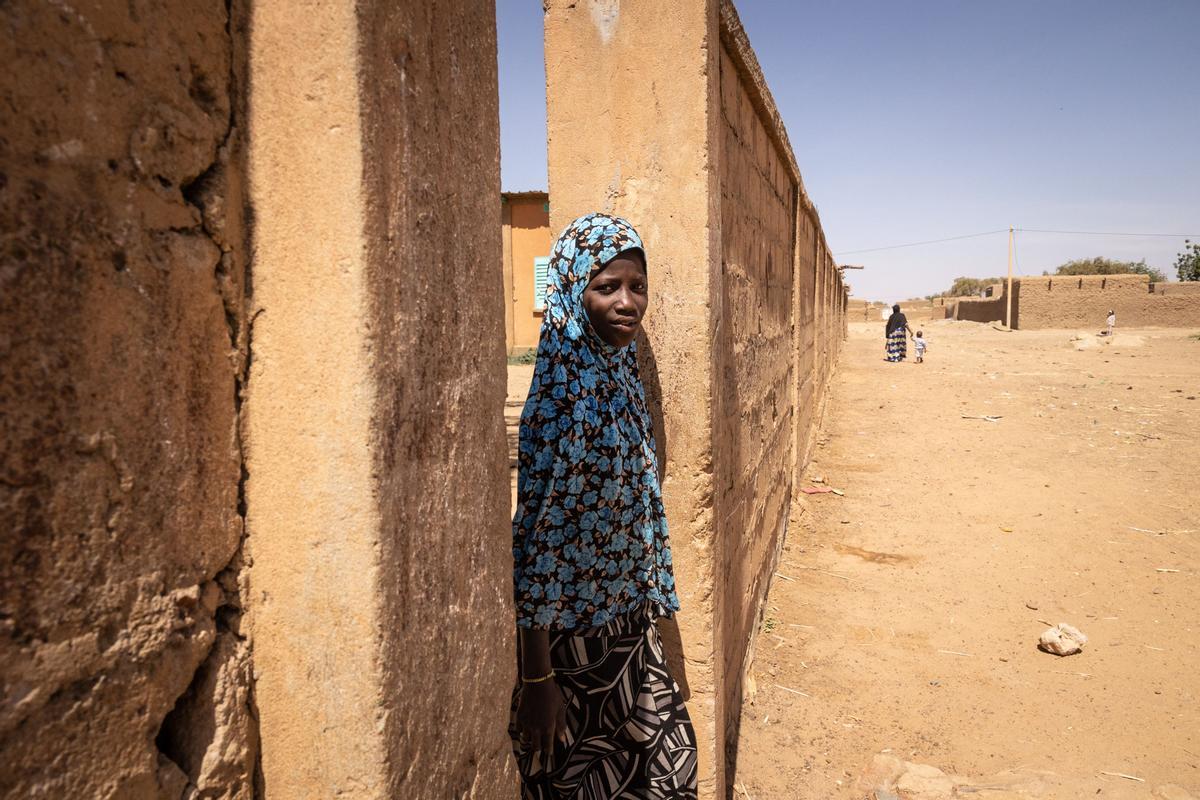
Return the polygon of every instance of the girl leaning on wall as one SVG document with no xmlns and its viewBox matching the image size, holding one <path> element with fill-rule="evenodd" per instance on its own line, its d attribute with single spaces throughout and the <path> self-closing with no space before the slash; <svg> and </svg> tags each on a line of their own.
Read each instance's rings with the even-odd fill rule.
<svg viewBox="0 0 1200 800">
<path fill-rule="evenodd" d="M 648 304 L 646 255 L 640 236 L 626 220 L 603 214 L 588 214 L 570 224 L 554 245 L 534 375 L 519 429 L 518 503 L 513 522 L 519 682 L 514 690 L 510 728 L 526 800 L 637 798 L 651 800 L 696 797 L 696 748 L 692 725 L 676 683 L 667 671 L 655 620 L 678 610 L 651 423 L 638 370 L 635 340 Z"/>
</svg>

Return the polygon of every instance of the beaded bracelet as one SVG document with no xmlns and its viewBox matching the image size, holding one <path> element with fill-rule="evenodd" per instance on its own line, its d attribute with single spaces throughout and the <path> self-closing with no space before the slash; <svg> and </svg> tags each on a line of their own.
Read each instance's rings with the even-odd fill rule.
<svg viewBox="0 0 1200 800">
<path fill-rule="evenodd" d="M 540 683 L 551 679 L 555 676 L 555 672 L 552 668 L 549 673 L 544 676 L 536 678 L 527 678 L 523 676 L 521 678 L 521 683 L 528 684 Z"/>
</svg>

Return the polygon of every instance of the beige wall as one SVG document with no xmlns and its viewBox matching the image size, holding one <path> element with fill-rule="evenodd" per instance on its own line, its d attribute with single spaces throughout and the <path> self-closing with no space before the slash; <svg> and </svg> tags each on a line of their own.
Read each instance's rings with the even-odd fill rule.
<svg viewBox="0 0 1200 800">
<path fill-rule="evenodd" d="M 279 0 L 256 3 L 252 45 L 251 194 L 256 209 L 253 355 L 247 404 L 247 496 L 252 566 L 250 606 L 263 747 L 262 772 L 272 798 L 499 797 L 511 789 L 512 772 L 505 726 L 514 671 L 510 539 L 506 518 L 503 353 L 494 11 L 491 2 L 464 0 L 437 6 L 372 2 L 297 5 Z"/>
<path fill-rule="evenodd" d="M 534 258 L 548 257 L 554 242 L 549 224 L 548 197 L 545 193 L 505 193 L 502 215 L 502 234 L 504 238 L 504 250 L 506 318 L 511 323 L 506 338 L 508 353 L 537 348 L 543 314 L 534 308 Z"/>
<path fill-rule="evenodd" d="M 1200 294 L 1200 282 L 1159 282 L 1150 285 L 1152 292 L 1156 294 L 1167 295 L 1195 295 Z"/>
<path fill-rule="evenodd" d="M 719 457 L 714 458 L 717 553 L 717 594 L 722 600 L 716 617 L 723 691 L 718 706 L 727 749 L 737 741 L 743 678 L 759 619 L 759 606 L 765 594 L 787 522 L 792 482 L 794 343 L 792 322 L 795 274 L 797 192 L 785 154 L 766 127 L 770 120 L 755 105 L 746 82 L 756 77 L 734 61 L 729 51 L 736 43 L 722 44 L 719 63 L 721 131 L 719 158 L 721 243 L 722 260 L 718 330 L 712 354 L 718 376 L 713 388 L 714 441 Z"/>
<path fill-rule="evenodd" d="M 551 0 L 547 3 L 546 36 L 551 230 L 590 210 L 612 211 L 630 219 L 646 241 L 652 302 L 640 348 L 644 381 L 656 412 L 667 511 L 683 612 L 664 629 L 676 677 L 684 686 L 700 743 L 702 797 L 724 796 L 737 768 L 737 729 L 743 686 L 769 580 L 792 504 L 790 488 L 802 465 L 845 325 L 844 292 L 770 94 L 732 5 L 711 0 L 668 0 L 658 4 L 579 3 Z"/>
<path fill-rule="evenodd" d="M 0 5 L 0 91 L 6 110 L 0 119 L 0 569 L 0 797 L 138 798 L 180 797 L 189 783 L 215 797 L 249 797 L 255 753 L 247 646 L 239 622 L 243 520 L 239 513 L 240 450 L 236 412 L 246 350 L 242 308 L 245 257 L 240 164 L 242 3 L 217 2 L 140 4 L 65 5 L 19 1 Z"/>
<path fill-rule="evenodd" d="M 810 446 L 809 433 L 815 423 L 818 394 L 816 367 L 818 356 L 816 325 L 817 305 L 816 268 L 819 234 L 819 222 L 810 208 L 798 207 L 796 220 L 795 287 L 793 298 L 794 339 L 793 348 L 794 374 L 793 409 L 794 418 L 793 439 L 793 486 L 800 479 Z"/>
<path fill-rule="evenodd" d="M 0 94 L 22 113 L 0 117 L 0 400 L 0 796 L 60 798 L 504 798 L 515 794 L 506 723 L 514 670 L 511 564 L 502 405 L 504 397 L 494 7 L 483 3 L 265 2 L 206 3 L 94 9 L 23 2 L 0 5 L 0 46 L 13 61 L 0 77 Z"/>
<path fill-rule="evenodd" d="M 1200 327 L 1200 294 L 1192 293 L 1169 284 L 1151 285 L 1146 275 L 1114 275 L 1110 276 L 1070 276 L 1024 277 L 1014 283 L 1014 317 L 1016 327 L 1028 329 L 1051 328 L 1083 328 L 1101 330 L 1109 309 L 1116 311 L 1118 327 Z M 1151 291 L 1164 286 L 1162 291 Z"/>
<path fill-rule="evenodd" d="M 1145 274 L 1114 275 L 1022 277 L 1013 281 L 1013 327 L 1020 329 L 1080 328 L 1101 330 L 1110 309 L 1116 312 L 1119 327 L 1200 327 L 1200 289 L 1183 284 L 1165 283 L 1151 284 Z M 1000 290 L 989 299 L 965 298 L 957 300 L 947 314 L 955 319 L 984 322 L 1004 320 L 1006 297 Z"/>
<path fill-rule="evenodd" d="M 718 38 L 715 6 L 696 0 L 668 0 L 654 4 L 575 3 L 553 0 L 547 4 L 545 18 L 551 229 L 558 232 L 580 214 L 596 210 L 616 212 L 630 219 L 646 242 L 651 298 L 645 338 L 638 344 L 650 403 L 661 406 L 660 461 L 666 472 L 664 492 L 680 598 L 686 612 L 678 617 L 679 632 L 667 630 L 667 641 L 683 640 L 683 656 L 672 660 L 676 677 L 691 695 L 689 703 L 701 749 L 701 780 L 711 794 L 716 778 L 716 747 L 712 609 L 713 589 L 711 358 L 713 284 L 721 266 L 714 149 L 719 118 L 709 101 L 718 52 L 703 45 Z"/>
<path fill-rule="evenodd" d="M 1002 296 L 997 298 L 962 298 L 956 301 L 955 306 L 954 319 L 979 322 L 1003 322 L 1006 314 L 1006 299 Z M 1018 313 L 1015 304 L 1013 311 L 1014 327 L 1018 325 L 1017 319 Z"/>
</svg>

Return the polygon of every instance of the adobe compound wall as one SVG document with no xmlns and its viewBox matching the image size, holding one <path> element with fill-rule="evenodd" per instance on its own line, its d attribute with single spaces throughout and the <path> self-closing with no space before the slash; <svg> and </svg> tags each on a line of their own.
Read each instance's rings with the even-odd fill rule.
<svg viewBox="0 0 1200 800">
<path fill-rule="evenodd" d="M 0 596 L 0 798 L 505 798 L 516 793 L 506 725 L 515 670 L 505 447 L 495 17 L 490 0 L 395 4 L 378 1 L 93 4 L 83 8 L 18 0 L 0 5 L 1 94 L 6 112 L 0 124 Z"/>
<path fill-rule="evenodd" d="M 1151 284 L 1147 275 L 1111 275 L 1107 276 L 1070 276 L 1024 277 L 1014 283 L 1015 326 L 1026 329 L 1057 328 L 1073 328 L 1102 329 L 1108 310 L 1115 310 L 1119 327 L 1200 327 L 1200 294 L 1174 284 Z"/>
<path fill-rule="evenodd" d="M 552 232 L 589 210 L 611 211 L 631 219 L 646 241 L 652 302 L 639 352 L 651 402 L 662 411 L 658 434 L 673 552 L 683 612 L 663 629 L 675 675 L 685 688 L 700 744 L 702 797 L 724 796 L 734 773 L 743 688 L 764 599 L 792 509 L 792 488 L 809 450 L 809 436 L 846 328 L 846 295 L 764 78 L 732 5 L 711 0 L 668 0 L 654 4 L 581 3 L 549 0 L 545 21 Z"/>
<path fill-rule="evenodd" d="M 1115 310 L 1119 327 L 1200 327 L 1200 285 L 1169 283 L 1150 283 L 1148 276 L 1139 274 L 1118 275 L 1056 276 L 1024 277 L 1013 279 L 1012 326 L 1019 329 L 1103 328 L 1109 310 Z M 1004 321 L 1006 298 L 1002 283 L 988 298 L 959 298 L 947 316 L 956 319 L 983 322 Z"/>
<path fill-rule="evenodd" d="M 1006 314 L 1006 301 L 1004 296 L 990 298 L 962 298 L 955 301 L 954 306 L 954 319 L 979 322 L 1003 322 Z M 1015 324 L 1018 311 L 1014 305 L 1013 315 Z M 1018 295 L 1015 291 L 1014 297 Z"/>
<path fill-rule="evenodd" d="M 214 2 L 181 5 L 159 2 L 75 10 L 65 4 L 16 2 L 0 5 L 1 95 L 5 109 L 0 124 L 0 495 L 0 797 L 140 798 L 181 797 L 189 783 L 209 797 L 249 798 L 257 749 L 247 640 L 239 620 L 244 600 L 238 404 L 247 351 L 243 299 L 246 265 L 241 156 L 243 4 Z"/>
</svg>

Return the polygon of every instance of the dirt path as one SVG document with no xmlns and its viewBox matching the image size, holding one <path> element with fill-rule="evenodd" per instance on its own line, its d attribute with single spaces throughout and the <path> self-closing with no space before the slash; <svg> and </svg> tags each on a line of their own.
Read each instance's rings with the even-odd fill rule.
<svg viewBox="0 0 1200 800">
<path fill-rule="evenodd" d="M 974 787 L 1007 785 L 1008 791 L 958 791 L 969 797 L 1200 797 L 1200 581 L 1200 499 L 1196 483 L 1200 457 L 1200 342 L 1178 330 L 1120 332 L 1112 344 L 1077 352 L 1064 331 L 1004 333 L 975 323 L 926 323 L 930 349 L 925 365 L 884 363 L 879 325 L 855 324 L 839 368 L 816 462 L 807 473 L 846 493 L 809 496 L 800 531 L 791 531 L 771 593 L 752 674 L 755 691 L 743 714 L 735 796 L 754 798 L 869 798 L 883 777 L 864 782 L 860 775 L 882 751 L 876 771 L 887 772 L 889 755 L 967 777 Z M 1046 622 L 1075 624 L 1091 638 L 1083 654 L 1061 658 L 1034 649 Z"/>
</svg>

